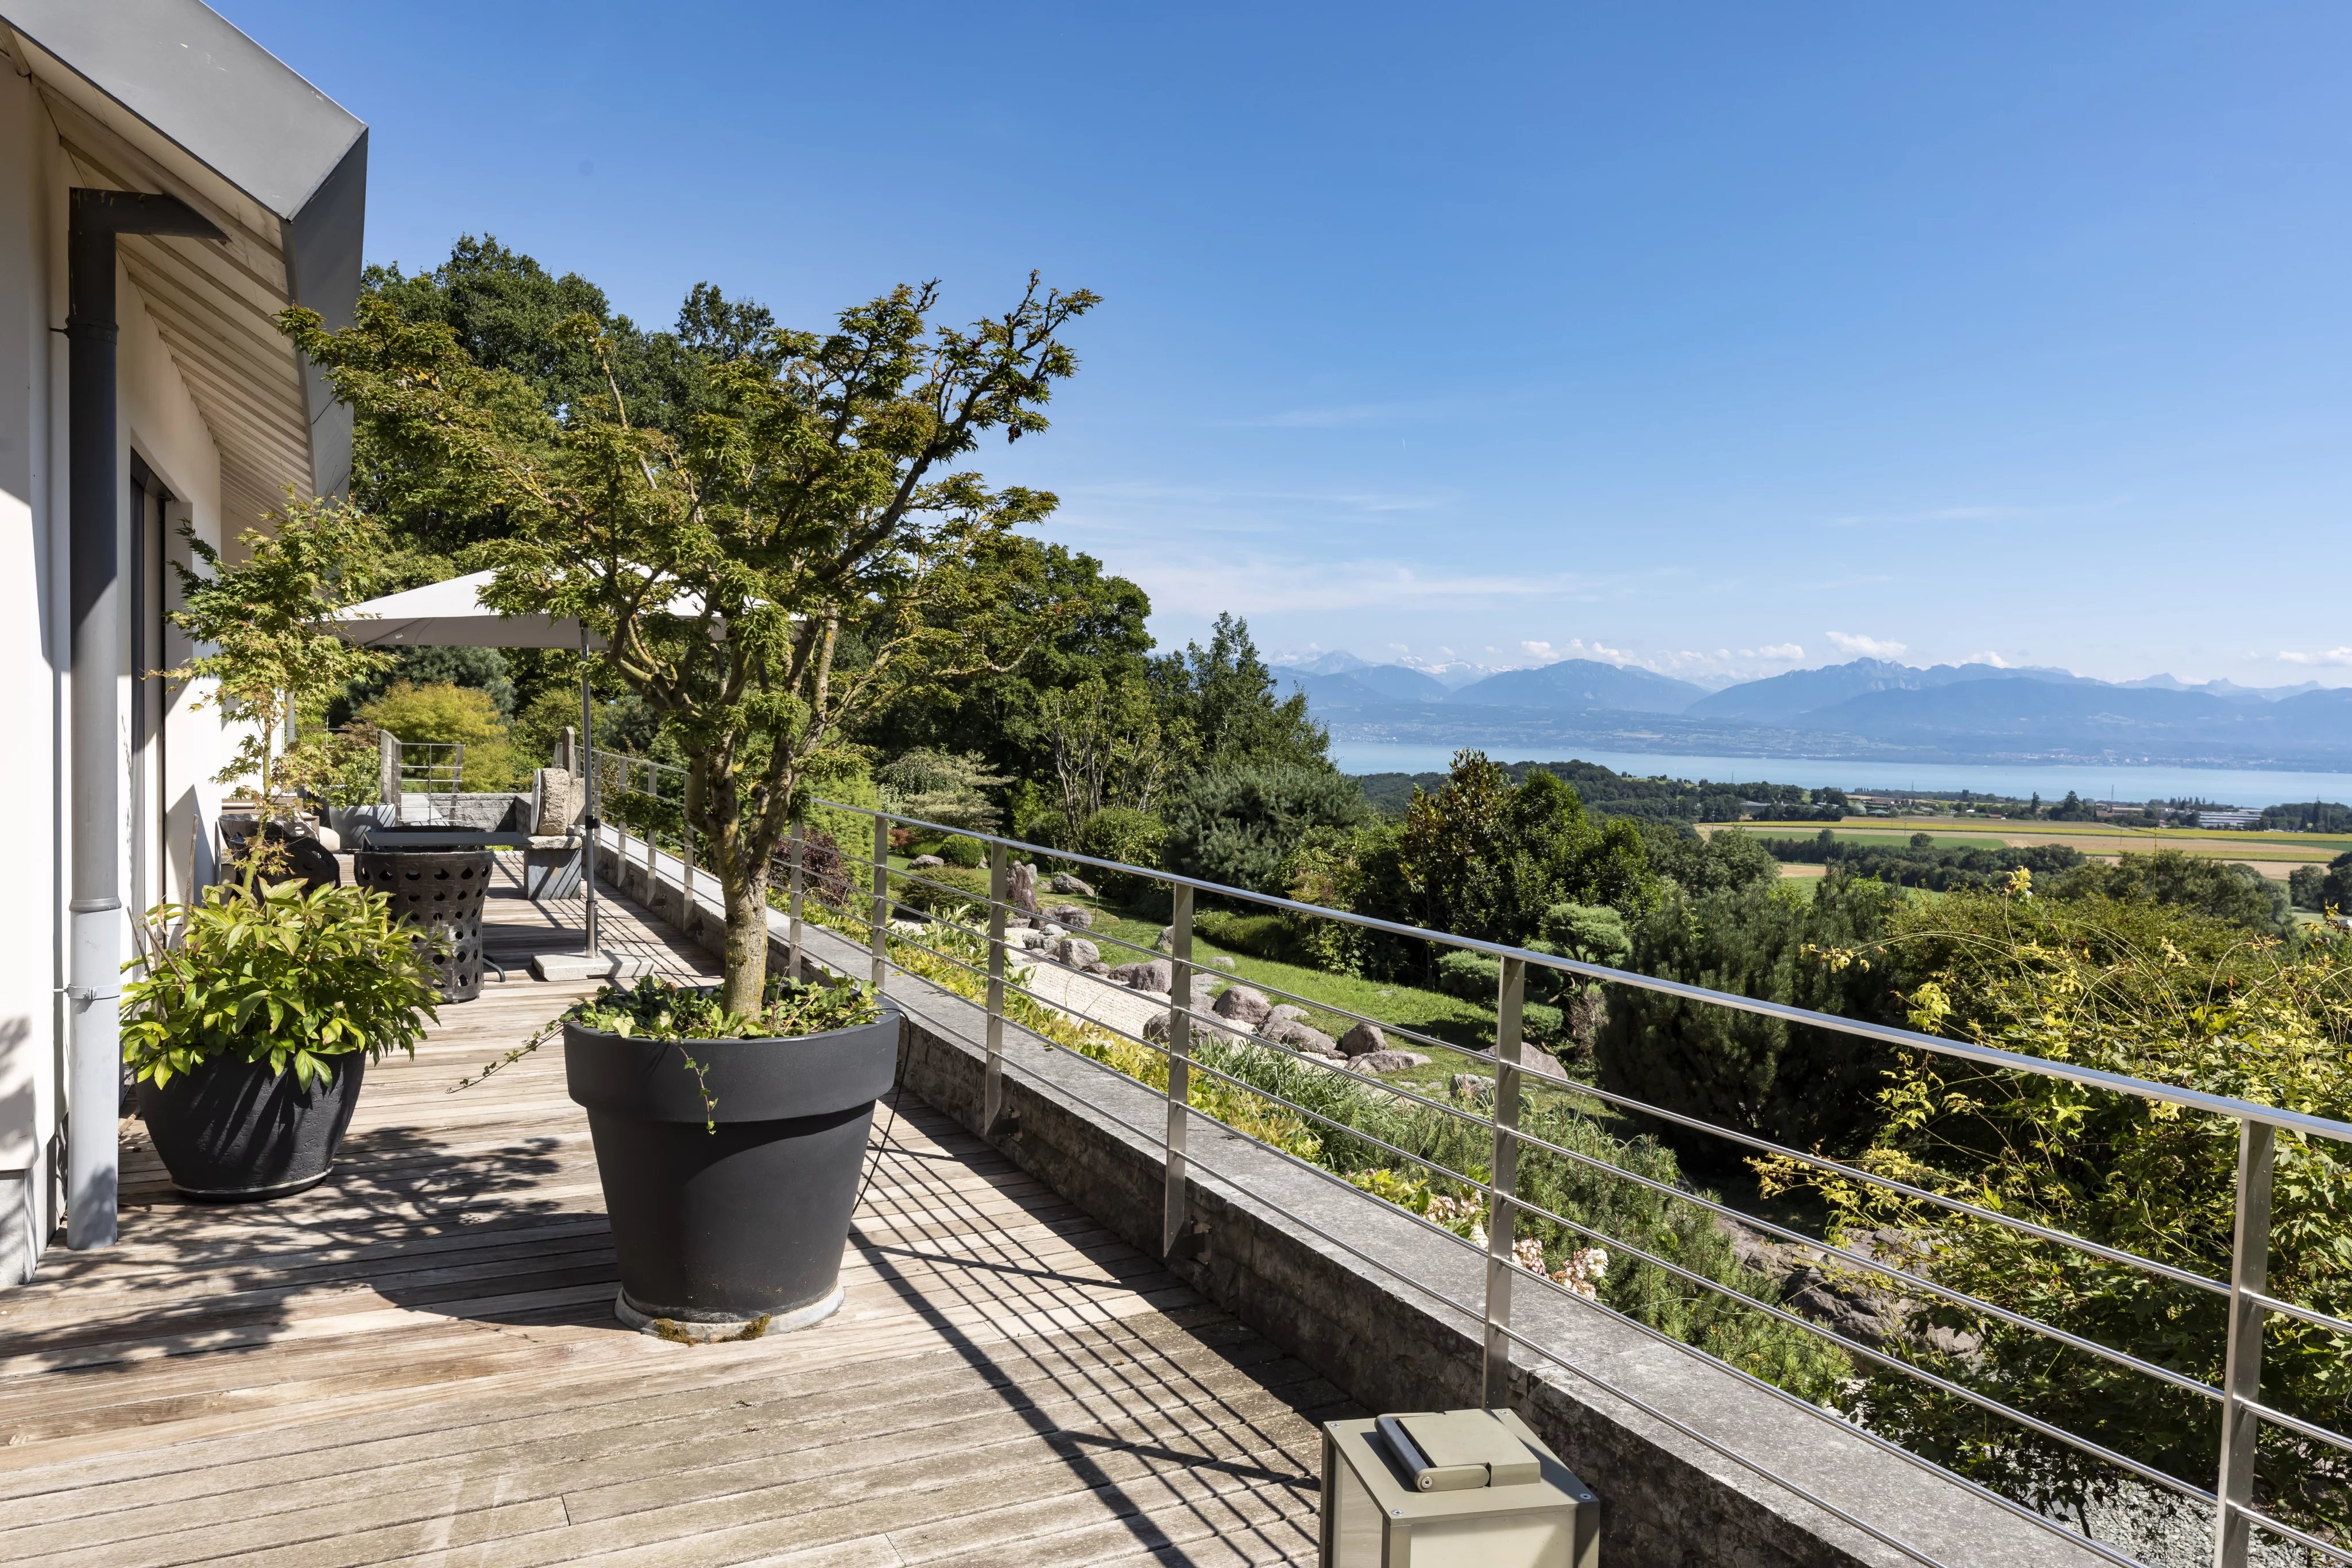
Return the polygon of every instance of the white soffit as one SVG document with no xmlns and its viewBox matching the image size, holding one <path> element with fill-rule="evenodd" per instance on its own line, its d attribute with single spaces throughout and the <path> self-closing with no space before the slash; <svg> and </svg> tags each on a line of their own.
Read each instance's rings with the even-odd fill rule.
<svg viewBox="0 0 2352 1568">
<path fill-rule="evenodd" d="M 278 329 L 275 317 L 289 304 L 304 304 L 338 327 L 352 320 L 361 270 L 367 128 L 207 7 L 190 0 L 0 0 L 0 45 L 12 69 L 35 80 L 80 183 L 177 196 L 222 229 L 226 242 L 123 235 L 118 251 L 220 448 L 225 517 L 232 528 L 250 525 L 292 489 L 302 496 L 337 491 L 348 481 L 351 418 Z"/>
</svg>

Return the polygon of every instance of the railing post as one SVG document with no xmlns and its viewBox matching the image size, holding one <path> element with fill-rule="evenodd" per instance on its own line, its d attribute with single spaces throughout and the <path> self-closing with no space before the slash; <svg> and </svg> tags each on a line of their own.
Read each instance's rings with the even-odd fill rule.
<svg viewBox="0 0 2352 1568">
<path fill-rule="evenodd" d="M 646 871 L 646 900 L 648 907 L 655 906 L 656 888 L 656 867 L 657 829 L 650 814 L 645 831 L 645 863 Z M 659 787 L 660 776 L 656 765 L 648 759 L 644 766 L 645 795 L 656 807 L 660 800 Z"/>
<path fill-rule="evenodd" d="M 874 818 L 872 934 L 872 987 L 877 994 L 884 992 L 887 966 L 887 938 L 889 909 L 887 853 L 889 846 L 887 820 L 877 811 Z"/>
<path fill-rule="evenodd" d="M 399 821 L 402 794 L 401 766 L 401 744 L 397 737 L 386 730 L 379 729 L 379 786 L 381 802 L 393 806 L 394 821 Z"/>
<path fill-rule="evenodd" d="M 804 884 L 805 823 L 796 819 L 791 828 L 791 860 L 788 872 L 788 939 L 787 975 L 795 984 L 803 980 L 803 903 Z"/>
<path fill-rule="evenodd" d="M 2258 1453 L 2259 1418 L 2247 1406 L 2259 1401 L 2265 1312 L 2248 1295 L 2266 1293 L 2275 1137 L 2273 1126 L 2248 1119 L 2241 1123 L 2222 1409 L 2222 1422 L 2214 1556 L 2215 1568 L 2246 1568 L 2252 1527 L 2239 1509 L 2252 1504 Z"/>
<path fill-rule="evenodd" d="M 1497 1005 L 1490 1171 L 1491 1197 L 1487 1218 L 1488 1249 L 1485 1310 L 1484 1404 L 1492 1409 L 1507 1405 L 1511 1341 L 1502 1331 L 1509 1325 L 1515 1260 L 1517 1130 L 1520 1102 L 1520 1067 L 1525 977 L 1524 959 L 1503 958 Z"/>
<path fill-rule="evenodd" d="M 1162 1257 L 1172 1256 L 1189 1219 L 1188 1173 L 1190 1009 L 1192 1005 L 1193 888 L 1178 883 L 1173 888 L 1171 963 L 1171 977 L 1167 1065 L 1165 1180 Z"/>
<path fill-rule="evenodd" d="M 990 906 L 987 969 L 982 1135 L 992 1135 L 999 1124 L 1003 1108 L 1002 1064 L 1007 915 L 1006 904 L 1009 890 L 1010 850 L 1003 841 L 990 845 Z"/>
</svg>

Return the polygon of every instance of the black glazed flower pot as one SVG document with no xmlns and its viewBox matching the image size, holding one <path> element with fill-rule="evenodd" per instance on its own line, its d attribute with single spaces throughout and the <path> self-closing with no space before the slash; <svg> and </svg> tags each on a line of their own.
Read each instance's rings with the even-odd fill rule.
<svg viewBox="0 0 2352 1568">
<path fill-rule="evenodd" d="M 901 1016 L 887 1000 L 874 1024 L 798 1038 L 660 1042 L 564 1025 L 566 1077 L 570 1096 L 586 1109 L 623 1282 L 614 1310 L 625 1323 L 664 1337 L 712 1341 L 804 1327 L 832 1314 L 843 1299 L 839 1278 L 875 1103 L 893 1082 Z M 685 1064 L 688 1056 L 706 1070 L 701 1079 Z"/>
<path fill-rule="evenodd" d="M 246 1201 L 282 1197 L 314 1186 L 330 1173 L 355 1108 L 366 1063 L 366 1052 L 355 1051 L 324 1059 L 331 1065 L 328 1078 L 301 1086 L 291 1066 L 274 1073 L 267 1061 L 213 1060 L 160 1087 L 145 1080 L 137 1085 L 138 1111 L 177 1191 L 206 1201 Z"/>
</svg>

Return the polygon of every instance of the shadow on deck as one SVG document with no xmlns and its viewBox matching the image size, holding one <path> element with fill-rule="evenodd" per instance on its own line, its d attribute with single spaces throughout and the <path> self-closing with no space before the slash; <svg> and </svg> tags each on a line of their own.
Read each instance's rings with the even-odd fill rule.
<svg viewBox="0 0 2352 1568">
<path fill-rule="evenodd" d="M 535 983 L 513 963 L 477 1002 L 452 1007 L 418 1055 L 372 1069 L 340 1167 L 321 1187 L 271 1204 L 217 1208 L 178 1202 L 128 1122 L 122 1245 L 103 1254 L 50 1253 L 39 1281 L 0 1300 L 0 1561 L 130 1568 L 215 1560 L 295 1564 L 642 1563 L 885 1564 L 930 1562 L 1265 1563 L 1313 1561 L 1318 1420 L 1347 1412 L 1340 1394 L 914 1098 L 877 1117 L 873 1173 L 845 1266 L 847 1305 L 826 1324 L 753 1344 L 684 1347 L 627 1333 L 610 1315 L 617 1281 L 584 1120 L 564 1093 L 560 1051 L 548 1051 L 461 1094 L 449 1087 L 587 988 Z M 547 912 L 506 895 L 489 905 L 494 955 L 549 951 L 577 930 L 577 904 Z M 610 898 L 606 936 L 683 976 L 708 972 L 709 958 L 625 899 Z"/>
</svg>

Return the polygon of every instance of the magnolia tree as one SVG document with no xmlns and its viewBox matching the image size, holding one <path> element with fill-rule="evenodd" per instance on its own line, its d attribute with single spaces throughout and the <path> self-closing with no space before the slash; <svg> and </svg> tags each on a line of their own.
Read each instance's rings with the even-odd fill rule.
<svg viewBox="0 0 2352 1568">
<path fill-rule="evenodd" d="M 1016 486 L 994 489 L 953 463 L 993 429 L 1012 440 L 1046 428 L 1042 407 L 1076 364 L 1061 334 L 1097 298 L 1041 288 L 1035 276 L 1012 309 L 961 329 L 932 322 L 937 287 L 903 287 L 843 313 L 830 333 L 761 329 L 705 340 L 688 412 L 666 431 L 634 423 L 608 367 L 607 394 L 550 415 L 515 376 L 474 365 L 445 326 L 406 319 L 383 298 L 365 300 L 352 328 L 331 333 L 310 312 L 289 312 L 285 328 L 356 412 L 391 471 L 445 512 L 453 506 L 503 516 L 505 536 L 478 552 L 497 572 L 484 598 L 496 608 L 577 616 L 605 639 L 607 660 L 690 757 L 684 812 L 724 891 L 727 925 L 724 1006 L 740 1013 L 759 1006 L 766 981 L 768 893 L 775 855 L 813 789 L 856 763 L 854 737 L 866 719 L 918 687 L 1010 666 L 1052 624 L 1012 530 L 1048 516 L 1056 497 Z M 580 317 L 569 327 L 602 350 L 593 321 Z"/>
</svg>

